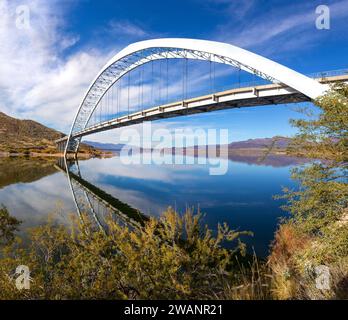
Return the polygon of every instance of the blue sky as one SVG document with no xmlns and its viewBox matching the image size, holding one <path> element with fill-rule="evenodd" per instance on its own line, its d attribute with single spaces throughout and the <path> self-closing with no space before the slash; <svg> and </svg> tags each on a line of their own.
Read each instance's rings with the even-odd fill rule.
<svg viewBox="0 0 348 320">
<path fill-rule="evenodd" d="M 229 0 L 143 1 L 129 0 L 125 1 L 53 0 L 0 0 L 0 95 L 0 110 L 17 117 L 34 119 L 54 128 L 67 132 L 83 94 L 101 67 L 118 51 L 132 42 L 159 37 L 182 37 L 204 39 L 227 42 L 255 52 L 303 73 L 340 69 L 348 69 L 348 1 L 261 1 L 253 0 L 237 1 Z M 240 140 L 278 135 L 290 135 L 295 132 L 288 124 L 289 119 L 298 116 L 294 104 L 224 111 L 163 121 L 156 125 L 171 128 L 185 127 L 226 128 L 230 129 L 230 140 Z M 315 28 L 316 6 L 324 4 L 330 8 L 330 30 L 319 30 Z M 30 29 L 20 29 L 16 26 L 16 10 L 19 5 L 26 5 L 30 12 Z M 117 143 L 117 130 L 91 139 Z"/>
</svg>

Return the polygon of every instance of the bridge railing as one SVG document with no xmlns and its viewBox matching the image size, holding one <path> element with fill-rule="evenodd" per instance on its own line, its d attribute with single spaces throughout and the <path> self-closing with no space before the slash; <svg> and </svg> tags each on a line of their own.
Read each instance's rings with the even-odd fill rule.
<svg viewBox="0 0 348 320">
<path fill-rule="evenodd" d="M 170 97 L 172 101 L 177 101 L 189 99 L 205 95 L 228 90 L 233 89 L 252 87 L 270 84 L 272 83 L 268 80 L 259 78 L 259 79 L 251 81 L 243 81 L 229 84 L 225 85 L 219 85 L 217 84 L 213 87 L 215 88 L 195 90 L 190 90 L 190 93 L 185 96 L 184 99 L 181 93 L 179 93 Z M 310 78 L 316 79 L 321 78 L 331 77 L 343 75 L 348 75 L 348 69 L 338 69 L 336 70 L 325 71 L 306 74 Z"/>
<path fill-rule="evenodd" d="M 219 92 L 227 91 L 228 90 L 241 88 L 254 87 L 264 85 L 271 84 L 271 82 L 265 79 L 260 79 L 253 81 L 248 81 L 236 83 L 231 83 L 226 85 L 222 85 L 216 84 L 213 88 L 209 88 L 195 89 L 190 88 L 190 92 L 189 92 L 184 95 L 181 93 L 175 94 L 171 94 L 168 100 L 163 101 L 156 99 L 150 104 L 145 106 L 147 107 L 142 109 L 146 109 L 157 106 L 187 100 L 201 96 L 210 95 Z M 124 113 L 120 112 L 119 115 L 120 116 L 127 114 L 126 110 Z M 135 111 L 142 110 L 140 109 Z"/>
<path fill-rule="evenodd" d="M 131 113 L 135 113 L 149 108 L 180 101 L 187 100 L 201 96 L 209 95 L 228 90 L 242 88 L 255 87 L 263 85 L 271 84 L 271 82 L 267 80 L 258 78 L 260 79 L 252 81 L 242 81 L 235 83 L 231 83 L 227 85 L 222 85 L 216 84 L 210 88 L 204 88 L 196 90 L 191 90 L 184 97 L 182 93 L 175 94 L 171 94 L 169 101 L 162 101 L 155 98 L 153 99 L 152 104 L 140 106 L 140 108 L 132 109 Z M 117 118 L 122 117 L 129 114 L 129 111 L 125 110 L 119 110 L 115 113 L 110 113 L 103 115 L 99 116 L 99 122 L 94 122 L 92 117 L 86 128 L 94 127 L 99 124 Z M 317 79 L 333 77 L 337 76 L 348 75 L 348 69 L 341 69 L 337 70 L 333 70 L 313 73 L 306 75 L 310 77 Z"/>
<path fill-rule="evenodd" d="M 201 96 L 210 95 L 228 90 L 242 88 L 251 88 L 264 85 L 271 84 L 269 80 L 259 78 L 253 81 L 239 81 L 225 85 L 215 84 L 209 88 L 203 88 L 195 90 L 190 88 L 189 92 L 184 93 L 172 94 L 171 93 L 169 101 L 162 101 L 169 98 L 169 97 L 161 99 L 161 94 L 159 100 L 154 95 L 154 98 L 149 106 L 145 104 L 137 107 L 126 110 L 109 111 L 109 107 L 107 105 L 107 113 L 97 116 L 96 111 L 101 109 L 95 109 L 96 120 L 91 117 L 85 129 L 96 127 L 105 122 L 147 109 L 176 102 L 187 100 Z M 348 69 L 341 69 L 337 70 L 324 71 L 308 74 L 306 76 L 317 79 L 333 78 L 337 76 L 348 76 Z"/>
<path fill-rule="evenodd" d="M 306 74 L 307 76 L 315 79 L 322 78 L 338 76 L 344 75 L 348 75 L 348 69 L 338 69 L 336 70 L 324 71 L 307 74 Z"/>
</svg>

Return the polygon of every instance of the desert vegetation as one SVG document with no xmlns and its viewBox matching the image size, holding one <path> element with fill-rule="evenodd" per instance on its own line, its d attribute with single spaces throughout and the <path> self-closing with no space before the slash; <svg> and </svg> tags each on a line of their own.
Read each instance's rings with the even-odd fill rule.
<svg viewBox="0 0 348 320">
<path fill-rule="evenodd" d="M 12 235 L 20 223 L 9 216 L 4 207 L 1 211 L 5 240 L 2 244 L 0 264 L 0 281 L 1 285 L 0 298 L 5 299 L 176 299 L 217 299 L 239 297 L 253 298 L 256 294 L 262 296 L 264 289 L 256 278 L 256 262 L 245 258 L 245 246 L 239 239 L 239 235 L 248 233 L 230 230 L 226 225 L 219 225 L 215 237 L 211 230 L 201 224 L 201 215 L 188 210 L 181 216 L 170 208 L 158 219 L 152 218 L 144 223 L 144 228 L 132 228 L 121 226 L 110 216 L 107 221 L 107 232 L 95 229 L 85 220 L 83 224 L 73 218 L 71 229 L 50 221 L 46 225 L 29 230 L 30 244 L 26 245 Z M 17 266 L 25 264 L 30 268 L 32 281 L 30 290 L 18 290 L 14 284 L 14 272 Z M 234 244 L 232 249 L 226 249 L 222 244 L 227 241 Z M 251 263 L 255 268 L 253 273 L 249 272 Z"/>
</svg>

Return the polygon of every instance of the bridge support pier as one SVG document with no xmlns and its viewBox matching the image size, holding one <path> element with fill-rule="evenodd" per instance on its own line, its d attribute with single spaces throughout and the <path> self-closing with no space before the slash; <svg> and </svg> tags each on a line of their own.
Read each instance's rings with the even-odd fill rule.
<svg viewBox="0 0 348 320">
<path fill-rule="evenodd" d="M 63 140 L 57 140 L 56 143 L 56 145 L 58 152 L 63 153 L 64 153 L 66 146 L 67 141 L 65 140 L 61 141 Z"/>
<path fill-rule="evenodd" d="M 74 138 L 69 140 L 68 136 L 65 136 L 55 141 L 57 149 L 59 152 L 64 154 L 66 150 L 66 148 L 69 153 L 69 154 L 73 154 L 73 158 L 77 160 L 78 146 L 81 139 L 82 138 Z M 68 143 L 68 147 L 67 145 Z"/>
</svg>

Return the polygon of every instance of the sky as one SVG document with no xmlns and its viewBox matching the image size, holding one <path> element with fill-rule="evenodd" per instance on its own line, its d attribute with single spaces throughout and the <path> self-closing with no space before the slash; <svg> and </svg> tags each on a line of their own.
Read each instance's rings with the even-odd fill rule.
<svg viewBox="0 0 348 320">
<path fill-rule="evenodd" d="M 136 1 L 86 0 L 0 0 L 0 111 L 18 118 L 36 120 L 48 126 L 67 133 L 84 93 L 103 65 L 115 54 L 129 44 L 146 39 L 169 37 L 195 38 L 226 42 L 246 49 L 271 59 L 305 74 L 338 69 L 348 69 L 348 0 L 297 1 L 217 0 Z M 229 128 L 229 140 L 234 141 L 279 135 L 290 136 L 296 132 L 288 123 L 290 118 L 299 117 L 296 105 L 278 105 L 213 112 L 164 120 L 154 123 L 155 127 L 172 129 L 177 128 Z M 330 10 L 330 29 L 318 30 L 315 23 L 318 16 L 316 9 L 318 5 L 327 5 Z M 107 142 L 118 142 L 119 132 L 115 130 L 89 137 L 88 140 Z M 23 8 L 29 12 L 29 25 L 18 24 L 18 18 L 23 16 Z M 195 67 L 193 76 L 203 81 L 205 70 Z M 223 72 L 219 84 L 230 83 L 233 76 Z"/>
</svg>

